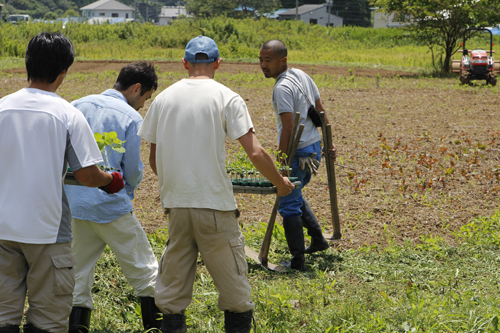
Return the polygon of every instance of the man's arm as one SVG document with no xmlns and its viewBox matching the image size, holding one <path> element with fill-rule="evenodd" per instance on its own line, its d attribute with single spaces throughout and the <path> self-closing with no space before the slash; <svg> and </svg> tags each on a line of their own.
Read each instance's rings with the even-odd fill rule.
<svg viewBox="0 0 500 333">
<path fill-rule="evenodd" d="M 315 100 L 316 108 L 317 109 L 319 113 L 324 112 L 325 120 L 326 125 L 330 124 L 329 120 L 328 119 L 327 114 L 324 108 L 320 99 Z M 336 155 L 337 149 L 335 145 L 335 144 L 332 143 L 333 146 L 332 149 L 330 149 L 328 153 L 331 159 L 334 160 L 336 159 Z"/>
<path fill-rule="evenodd" d="M 153 172 L 157 175 L 156 156 L 156 144 L 151 143 L 150 146 L 150 153 L 149 160 L 150 166 Z"/>
<path fill-rule="evenodd" d="M 248 155 L 250 160 L 260 173 L 274 185 L 277 187 L 278 195 L 283 197 L 291 193 L 294 186 L 289 180 L 290 179 L 281 176 L 275 166 L 272 158 L 260 144 L 257 139 L 254 132 L 251 129 L 249 132 L 238 139 L 240 143 Z"/>
<path fill-rule="evenodd" d="M 73 171 L 73 174 L 78 181 L 84 185 L 88 187 L 98 187 L 105 186 L 109 184 L 113 181 L 113 176 L 100 170 L 96 165 L 93 165 L 88 167 L 82 168 L 76 171 Z"/>
</svg>

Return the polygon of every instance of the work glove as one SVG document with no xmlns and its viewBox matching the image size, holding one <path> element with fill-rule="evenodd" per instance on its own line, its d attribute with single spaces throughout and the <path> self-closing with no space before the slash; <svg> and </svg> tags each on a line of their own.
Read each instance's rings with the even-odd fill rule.
<svg viewBox="0 0 500 333">
<path fill-rule="evenodd" d="M 112 173 L 113 179 L 110 184 L 98 188 L 102 190 L 108 194 L 113 194 L 118 192 L 122 189 L 124 188 L 124 182 L 122 177 L 120 173 L 118 172 L 114 172 Z"/>
<path fill-rule="evenodd" d="M 317 174 L 317 170 L 320 164 L 320 162 L 314 158 L 317 154 L 318 153 L 314 153 L 307 157 L 299 157 L 299 167 L 303 170 L 305 170 L 310 173 L 315 175 Z"/>
</svg>

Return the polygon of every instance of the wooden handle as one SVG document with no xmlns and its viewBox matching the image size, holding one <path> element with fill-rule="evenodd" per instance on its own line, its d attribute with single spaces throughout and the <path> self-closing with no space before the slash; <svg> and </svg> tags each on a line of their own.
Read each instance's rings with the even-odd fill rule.
<svg viewBox="0 0 500 333">
<path fill-rule="evenodd" d="M 270 218 L 268 222 L 267 228 L 259 254 L 258 258 L 263 266 L 268 266 L 268 255 L 272 238 L 273 231 L 276 218 L 279 206 L 280 198 L 277 194 Z M 290 153 L 288 159 L 288 165 L 291 165 L 297 149 L 304 128 L 304 124 L 300 124 L 297 135 L 294 140 L 292 145 L 289 147 L 293 147 L 290 149 L 288 149 Z M 297 112 L 295 119 L 296 123 L 293 125 L 296 130 L 298 123 L 299 117 L 297 117 Z"/>
<path fill-rule="evenodd" d="M 275 203 L 269 220 L 266 231 L 260 251 L 258 257 L 260 261 L 263 266 L 267 266 L 268 262 L 268 255 L 274 227 L 278 209 L 280 200 L 280 196 L 276 195 Z"/>
<path fill-rule="evenodd" d="M 330 204 L 332 219 L 333 236 L 332 239 L 341 239 L 341 235 L 340 222 L 338 210 L 338 203 L 336 190 L 336 186 L 335 167 L 333 162 L 330 158 L 328 151 L 333 148 L 331 125 L 327 125 L 325 120 L 325 116 L 324 112 L 321 112 L 320 115 L 322 122 L 323 141 L 325 153 L 325 164 L 326 166 L 328 183 L 330 199 Z"/>
</svg>

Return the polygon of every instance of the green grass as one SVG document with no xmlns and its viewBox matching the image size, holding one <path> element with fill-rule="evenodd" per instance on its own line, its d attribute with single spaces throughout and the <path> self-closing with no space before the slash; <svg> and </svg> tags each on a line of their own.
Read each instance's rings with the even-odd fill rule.
<svg viewBox="0 0 500 333">
<path fill-rule="evenodd" d="M 346 251 L 330 250 L 307 257 L 308 273 L 276 273 L 268 271 L 249 261 L 249 279 L 252 286 L 252 298 L 256 305 L 255 316 L 258 332 L 497 332 L 500 312 L 499 285 L 500 272 L 497 267 L 500 259 L 500 211 L 493 216 L 486 218 L 478 218 L 462 228 L 455 236 L 460 245 L 456 246 L 447 245 L 441 238 L 422 237 L 418 244 L 407 243 L 401 246 L 392 245 L 385 248 L 375 246 Z M 97 281 L 93 289 L 97 309 L 93 312 L 92 325 L 93 332 L 140 332 L 140 310 L 132 290 L 125 280 L 113 255 L 107 251 L 98 262 L 96 270 Z M 189 332 L 223 332 L 223 315 L 217 308 L 217 292 L 205 267 L 199 258 L 193 301 L 187 310 Z M 274 239 L 271 247 L 270 260 L 277 263 L 288 258 L 282 226 L 276 225 Z M 263 237 L 265 224 L 245 229 L 247 244 L 257 249 Z M 166 231 L 162 230 L 149 237 L 157 256 L 162 252 L 166 239 Z"/>
<path fill-rule="evenodd" d="M 416 42 L 411 33 L 400 29 L 380 29 L 353 27 L 329 28 L 316 25 L 308 25 L 301 22 L 264 19 L 257 21 L 249 19 L 241 20 L 219 17 L 210 19 L 193 19 L 177 20 L 171 26 L 158 26 L 134 23 L 110 25 L 67 24 L 63 29 L 62 24 L 52 24 L 38 23 L 23 25 L 0 25 L 0 57 L 23 57 L 28 41 L 40 31 L 61 31 L 73 40 L 78 59 L 136 60 L 140 59 L 153 60 L 179 60 L 183 55 L 185 45 L 192 38 L 201 34 L 211 37 L 217 42 L 223 59 L 235 61 L 257 61 L 260 45 L 270 39 L 282 39 L 289 47 L 289 58 L 290 62 L 325 64 L 339 66 L 399 69 L 404 68 L 414 71 L 432 69 L 431 57 L 426 46 Z M 477 44 L 482 47 L 487 47 L 484 38 L 476 37 Z M 500 37 L 496 36 L 494 40 L 498 45 Z M 4 68 L 0 62 L 0 69 Z"/>
</svg>

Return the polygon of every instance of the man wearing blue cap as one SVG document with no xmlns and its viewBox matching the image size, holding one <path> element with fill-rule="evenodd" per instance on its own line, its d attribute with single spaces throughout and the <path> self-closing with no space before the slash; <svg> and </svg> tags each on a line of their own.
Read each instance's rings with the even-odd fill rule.
<svg viewBox="0 0 500 333">
<path fill-rule="evenodd" d="M 287 178 L 280 175 L 271 157 L 259 143 L 255 135 L 252 122 L 243 99 L 237 94 L 213 79 L 215 71 L 219 68 L 221 61 L 216 43 L 208 37 L 200 36 L 193 39 L 187 44 L 183 61 L 184 68 L 188 71 L 189 77 L 174 84 L 158 95 L 152 103 L 139 131 L 140 136 L 151 143 L 150 166 L 158 176 L 162 205 L 169 218 L 169 237 L 166 248 L 159 264 L 159 273 L 155 289 L 156 304 L 164 315 L 161 329 L 163 333 L 187 332 L 185 310 L 191 301 L 199 251 L 219 293 L 219 309 L 225 313 L 225 332 L 250 332 L 254 306 L 251 300 L 251 289 L 247 277 L 247 265 L 244 249 L 244 239 L 237 220 L 239 214 L 233 194 L 231 182 L 225 171 L 225 137 L 239 141 L 258 170 L 276 186 L 280 197 L 291 193 L 293 186 Z"/>
</svg>

